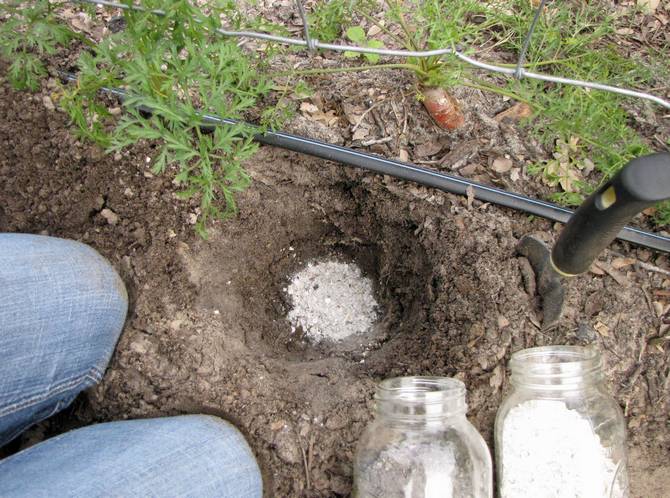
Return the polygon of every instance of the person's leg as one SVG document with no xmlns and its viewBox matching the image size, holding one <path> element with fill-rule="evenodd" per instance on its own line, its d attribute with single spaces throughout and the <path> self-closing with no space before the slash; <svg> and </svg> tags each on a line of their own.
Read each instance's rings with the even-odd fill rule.
<svg viewBox="0 0 670 498">
<path fill-rule="evenodd" d="M 200 415 L 189 415 L 177 417 L 113 422 L 86 427 L 55 437 L 0 461 L 0 496 L 7 498 L 29 496 L 33 498 L 56 496 L 81 497 L 179 497 L 258 498 L 262 496 L 262 479 L 256 460 L 242 435 L 231 425 L 216 417 Z"/>
<path fill-rule="evenodd" d="M 124 324 L 127 307 L 127 294 L 121 280 L 106 260 L 91 248 L 78 242 L 50 237 L 21 234 L 0 234 L 0 446 L 8 442 L 31 425 L 44 419 L 70 404 L 79 392 L 100 380 L 108 363 Z"/>
</svg>

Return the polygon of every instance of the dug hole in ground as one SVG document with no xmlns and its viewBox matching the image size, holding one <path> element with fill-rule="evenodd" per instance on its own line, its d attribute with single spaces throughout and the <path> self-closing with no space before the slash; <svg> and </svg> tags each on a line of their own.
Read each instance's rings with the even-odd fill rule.
<svg viewBox="0 0 670 498">
<path fill-rule="evenodd" d="M 116 156 L 104 156 L 99 149 L 80 142 L 70 132 L 64 115 L 45 108 L 41 96 L 12 92 L 4 82 L 0 88 L 0 182 L 3 194 L 0 217 L 1 231 L 41 233 L 80 240 L 98 249 L 119 270 L 131 294 L 129 319 L 103 384 L 81 396 L 67 412 L 29 432 L 18 444 L 26 445 L 71 428 L 101 421 L 196 412 L 216 413 L 231 419 L 246 434 L 267 476 L 267 496 L 318 497 L 349 495 L 355 442 L 372 416 L 374 386 L 382 379 L 402 375 L 456 376 L 467 384 L 470 419 L 492 446 L 493 419 L 508 384 L 506 364 L 512 351 L 536 345 L 563 344 L 595 344 L 606 358 L 607 386 L 625 409 L 629 435 L 632 496 L 662 498 L 670 487 L 667 467 L 670 430 L 667 424 L 669 363 L 667 350 L 653 342 L 667 310 L 668 275 L 638 267 L 632 261 L 643 260 L 668 270 L 668 258 L 615 244 L 632 262 L 606 251 L 596 271 L 569 282 L 564 319 L 558 329 L 548 333 L 539 332 L 536 299 L 524 278 L 525 270 L 514 249 L 520 235 L 533 232 L 550 239 L 557 234 L 551 224 L 521 214 L 276 149 L 265 148 L 247 165 L 254 182 L 239 198 L 240 216 L 211 228 L 209 241 L 200 240 L 193 231 L 194 205 L 175 200 L 170 178 L 150 175 L 146 159 L 155 155 L 150 143 Z M 319 262 L 346 264 L 361 294 L 375 300 L 352 318 L 375 320 L 369 333 L 336 341 L 314 341 L 295 314 L 289 291 L 294 275 Z"/>
</svg>

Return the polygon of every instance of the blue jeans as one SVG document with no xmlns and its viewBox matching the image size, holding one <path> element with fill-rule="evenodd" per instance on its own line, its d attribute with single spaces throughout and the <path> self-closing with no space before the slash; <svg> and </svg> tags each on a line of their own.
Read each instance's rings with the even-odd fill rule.
<svg viewBox="0 0 670 498">
<path fill-rule="evenodd" d="M 77 242 L 48 237 L 18 234 L 0 234 L 0 447 L 27 428 L 68 406 L 82 390 L 100 381 L 122 330 L 127 308 L 127 296 L 123 283 L 108 263 L 95 250 Z M 232 425 L 215 417 L 191 415 L 176 417 L 104 423 L 82 428 L 50 439 L 0 461 L 0 497 L 83 496 L 137 496 L 258 497 L 262 495 L 262 483 L 258 466 L 244 438 Z"/>
</svg>

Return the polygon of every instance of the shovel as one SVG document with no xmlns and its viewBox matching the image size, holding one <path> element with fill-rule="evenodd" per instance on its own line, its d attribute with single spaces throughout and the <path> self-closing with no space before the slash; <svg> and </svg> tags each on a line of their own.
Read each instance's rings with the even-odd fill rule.
<svg viewBox="0 0 670 498">
<path fill-rule="evenodd" d="M 617 235 L 626 223 L 636 214 L 660 201 L 670 198 L 670 153 L 657 153 L 633 159 L 611 179 L 585 200 L 566 224 L 552 250 L 542 241 L 531 235 L 523 236 L 517 247 L 517 252 L 528 259 L 535 273 L 537 290 L 542 302 L 543 317 L 542 326 L 543 331 L 554 329 L 561 317 L 564 298 L 563 279 L 585 273 L 599 254 Z"/>
</svg>

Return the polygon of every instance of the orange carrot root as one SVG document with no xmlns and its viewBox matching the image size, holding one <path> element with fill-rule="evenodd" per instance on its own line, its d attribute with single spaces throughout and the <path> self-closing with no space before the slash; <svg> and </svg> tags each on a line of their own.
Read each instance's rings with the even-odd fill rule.
<svg viewBox="0 0 670 498">
<path fill-rule="evenodd" d="M 424 98 L 423 105 L 439 127 L 449 130 L 454 130 L 464 125 L 465 119 L 456 99 L 452 96 L 444 89 L 440 87 L 429 87 L 421 89 Z"/>
</svg>

